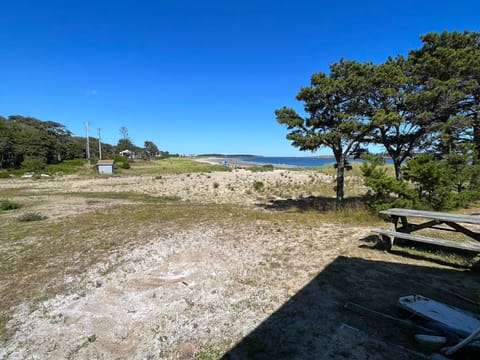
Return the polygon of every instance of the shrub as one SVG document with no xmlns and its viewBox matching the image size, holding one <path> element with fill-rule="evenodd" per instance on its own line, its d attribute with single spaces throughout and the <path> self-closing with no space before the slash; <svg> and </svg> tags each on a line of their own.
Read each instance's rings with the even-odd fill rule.
<svg viewBox="0 0 480 360">
<path fill-rule="evenodd" d="M 264 186 L 264 183 L 260 181 L 256 181 L 253 183 L 253 187 L 255 191 L 259 191 L 263 190 Z"/>
<path fill-rule="evenodd" d="M 406 207 L 439 210 L 448 210 L 467 205 L 480 198 L 480 193 L 475 183 L 480 170 L 477 165 L 473 165 L 471 160 L 468 156 L 461 154 L 450 154 L 438 159 L 432 154 L 420 154 L 414 158 L 409 160 L 402 168 L 403 178 L 398 180 L 387 174 L 386 168 L 382 166 L 384 161 L 378 158 L 370 157 L 361 166 L 365 185 L 370 188 L 366 200 L 367 205 L 373 210 L 377 211 L 390 207 Z"/>
<path fill-rule="evenodd" d="M 384 165 L 386 161 L 380 157 L 370 156 L 360 166 L 364 179 L 364 183 L 369 189 L 365 201 L 366 204 L 374 213 L 391 207 L 415 207 L 415 195 L 408 183 L 402 180 L 398 180 L 388 174 Z"/>
<path fill-rule="evenodd" d="M 38 221 L 46 219 L 47 217 L 37 212 L 30 212 L 24 214 L 17 219 L 22 222 Z"/>
<path fill-rule="evenodd" d="M 21 165 L 24 170 L 28 172 L 38 172 L 44 169 L 45 169 L 46 165 L 45 160 L 40 158 L 26 157 L 28 158 L 25 158 Z"/>
<path fill-rule="evenodd" d="M 124 159 L 122 164 L 122 168 L 125 169 L 130 169 L 131 166 L 129 161 L 126 159 Z"/>
<path fill-rule="evenodd" d="M 117 154 L 108 154 L 107 157 L 108 159 L 113 160 L 118 163 L 121 163 L 125 161 L 126 159 L 128 162 L 128 158 L 125 157 Z"/>
<path fill-rule="evenodd" d="M 77 172 L 78 170 L 84 166 L 85 162 L 83 159 L 76 159 L 72 160 L 67 160 L 60 162 L 62 163 L 55 164 L 51 164 L 47 165 L 45 169 L 47 173 L 53 174 L 56 173 L 63 173 L 68 174 Z"/>
<path fill-rule="evenodd" d="M 0 211 L 4 211 L 17 209 L 21 207 L 21 205 L 17 203 L 15 203 L 9 200 L 5 199 L 1 199 L 0 202 Z"/>
</svg>

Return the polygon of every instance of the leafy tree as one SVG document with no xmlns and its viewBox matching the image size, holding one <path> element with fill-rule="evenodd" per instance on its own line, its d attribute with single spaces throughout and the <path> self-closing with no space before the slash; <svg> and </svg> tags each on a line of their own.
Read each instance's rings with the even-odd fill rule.
<svg viewBox="0 0 480 360">
<path fill-rule="evenodd" d="M 79 158 L 85 159 L 85 137 L 73 137 L 68 129 L 62 124 L 52 121 L 44 121 L 31 117 L 26 117 L 18 115 L 13 115 L 6 118 L 0 116 L 0 168 L 35 168 L 40 169 L 46 164 L 58 163 L 64 160 Z M 98 139 L 90 138 L 94 157 L 98 144 Z M 103 148 L 108 152 L 113 152 L 113 147 L 108 144 L 103 144 Z M 37 167 L 38 163 L 43 165 Z"/>
<path fill-rule="evenodd" d="M 144 147 L 146 155 L 149 159 L 155 158 L 160 152 L 156 144 L 151 141 L 145 141 L 144 143 Z"/>
<path fill-rule="evenodd" d="M 430 126 L 431 114 L 425 110 L 416 95 L 417 88 L 412 83 L 410 74 L 411 72 L 409 64 L 402 56 L 395 58 L 389 57 L 387 61 L 374 67 L 373 75 L 369 79 L 369 107 L 368 114 L 372 122 L 372 142 L 383 145 L 386 151 L 393 161 L 396 180 L 401 179 L 401 165 L 417 151 L 427 148 L 429 143 Z"/>
<path fill-rule="evenodd" d="M 410 51 L 409 56 L 419 91 L 419 95 L 423 100 L 423 105 L 431 111 L 436 128 L 437 147 L 442 154 L 447 154 L 456 150 L 458 146 L 464 143 L 473 141 L 476 149 L 476 162 L 478 162 L 480 153 L 480 33 L 465 31 L 461 33 L 456 31 L 452 32 L 445 31 L 441 33 L 428 33 L 420 37 L 424 45 L 419 49 Z"/>
<path fill-rule="evenodd" d="M 128 139 L 120 139 L 117 144 L 116 147 L 116 151 L 117 153 L 121 151 L 128 150 L 132 152 L 135 152 L 136 148 L 134 144 L 132 143 L 130 139 L 126 138 Z"/>
<path fill-rule="evenodd" d="M 15 156 L 14 147 L 14 132 L 12 131 L 11 124 L 4 117 L 0 116 L 0 168 L 6 168 L 10 167 L 14 165 Z"/>
<path fill-rule="evenodd" d="M 367 99 L 366 95 L 367 87 L 367 78 L 371 76 L 372 70 L 372 65 L 368 63 L 362 64 L 355 61 L 346 61 L 342 59 L 339 63 L 331 64 L 329 76 L 322 72 L 313 74 L 311 78 L 311 85 L 307 87 L 302 87 L 295 99 L 304 102 L 305 117 L 300 116 L 295 110 L 285 107 L 275 110 L 276 118 L 279 123 L 286 125 L 288 130 L 287 139 L 291 140 L 292 145 L 303 151 L 315 151 L 322 147 L 329 147 L 335 156 L 337 168 L 336 189 L 336 198 L 339 203 L 344 199 L 344 183 L 345 165 L 349 157 L 354 157 L 363 151 L 362 146 L 367 140 L 370 128 L 369 122 L 365 115 Z"/>
</svg>

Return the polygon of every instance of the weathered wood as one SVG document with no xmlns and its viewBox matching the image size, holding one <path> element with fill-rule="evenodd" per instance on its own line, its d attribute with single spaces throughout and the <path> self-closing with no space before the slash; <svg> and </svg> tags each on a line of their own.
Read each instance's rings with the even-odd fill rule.
<svg viewBox="0 0 480 360">
<path fill-rule="evenodd" d="M 467 345 L 469 343 L 473 341 L 480 333 L 480 328 L 479 326 L 476 330 L 471 333 L 468 337 L 461 341 L 456 345 L 447 349 L 445 349 L 445 355 L 450 355 L 456 352 Z"/>
<path fill-rule="evenodd" d="M 464 223 L 475 224 L 480 225 L 480 216 L 476 215 L 455 214 L 451 213 L 418 210 L 398 208 L 393 208 L 386 210 L 380 211 L 381 214 L 392 216 L 407 217 L 418 217 L 441 221 L 444 222 Z"/>
<path fill-rule="evenodd" d="M 376 311 L 355 303 L 348 302 L 343 306 L 347 309 L 368 317 L 374 319 L 385 321 L 389 321 L 399 326 L 414 332 L 431 335 L 442 335 L 442 333 L 416 324 L 411 321 L 398 318 Z"/>
<path fill-rule="evenodd" d="M 474 331 L 480 328 L 480 320 L 476 315 L 450 305 L 445 304 L 420 295 L 406 295 L 408 296 L 403 296 L 398 299 L 398 305 L 411 313 L 426 319 L 435 321 L 445 325 L 450 328 L 458 334 L 463 337 L 469 336 Z"/>
<path fill-rule="evenodd" d="M 403 239 L 411 241 L 418 242 L 435 245 L 443 247 L 459 249 L 465 251 L 476 253 L 480 253 L 480 244 L 448 240 L 440 239 L 419 235 L 400 232 L 383 229 L 372 229 L 371 231 L 380 235 L 384 235 L 390 238 L 392 244 L 394 243 L 394 239 L 397 238 Z"/>
</svg>

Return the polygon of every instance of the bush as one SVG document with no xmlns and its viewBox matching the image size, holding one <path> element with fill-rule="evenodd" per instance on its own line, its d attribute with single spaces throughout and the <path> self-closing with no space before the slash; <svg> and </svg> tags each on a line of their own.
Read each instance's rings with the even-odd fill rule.
<svg viewBox="0 0 480 360">
<path fill-rule="evenodd" d="M 53 174 L 56 173 L 63 173 L 67 174 L 76 172 L 85 165 L 85 161 L 82 159 L 76 159 L 72 160 L 66 160 L 60 163 L 47 165 L 45 169 L 47 173 Z"/>
<path fill-rule="evenodd" d="M 4 211 L 17 209 L 21 207 L 21 204 L 15 203 L 9 200 L 5 199 L 0 199 L 0 211 Z"/>
<path fill-rule="evenodd" d="M 24 214 L 17 219 L 22 222 L 38 221 L 46 219 L 47 217 L 37 212 L 30 212 Z"/>
<path fill-rule="evenodd" d="M 125 157 L 121 155 L 115 154 L 110 154 L 106 156 L 108 159 L 113 160 L 118 163 L 123 163 L 124 161 L 128 161 L 128 158 Z"/>
<path fill-rule="evenodd" d="M 260 181 L 256 181 L 253 183 L 253 187 L 255 191 L 259 191 L 263 190 L 264 186 L 264 183 Z"/>
<path fill-rule="evenodd" d="M 369 156 L 360 166 L 364 179 L 364 183 L 369 189 L 365 201 L 368 208 L 374 212 L 377 212 L 392 207 L 405 207 L 409 208 L 416 207 L 415 198 L 415 193 L 408 183 L 402 180 L 398 180 L 388 174 L 384 159 L 379 157 Z"/>
<path fill-rule="evenodd" d="M 25 158 L 21 165 L 23 169 L 27 172 L 38 172 L 46 168 L 46 163 L 44 159 L 40 158 L 26 157 L 28 158 Z"/>
<path fill-rule="evenodd" d="M 361 168 L 364 178 L 364 184 L 370 188 L 366 198 L 366 202 L 370 209 L 376 211 L 391 207 L 406 207 L 439 210 L 449 210 L 465 206 L 474 201 L 480 199 L 480 191 L 477 190 L 476 181 L 479 169 L 471 163 L 468 156 L 460 154 L 449 154 L 440 159 L 436 159 L 433 154 L 421 154 L 413 159 L 408 160 L 402 168 L 404 179 L 398 180 L 388 175 L 381 159 L 369 157 L 369 162 L 362 163 Z"/>
<path fill-rule="evenodd" d="M 125 158 L 122 164 L 122 168 L 125 169 L 130 169 L 131 166 L 129 161 L 126 159 Z"/>
</svg>

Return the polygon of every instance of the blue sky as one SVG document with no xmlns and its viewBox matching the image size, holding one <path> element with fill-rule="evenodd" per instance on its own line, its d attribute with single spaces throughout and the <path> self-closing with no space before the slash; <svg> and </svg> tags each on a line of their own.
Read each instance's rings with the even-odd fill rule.
<svg viewBox="0 0 480 360">
<path fill-rule="evenodd" d="M 133 142 L 142 147 L 145 140 L 154 141 L 160 149 L 175 153 L 198 154 L 202 153 L 247 154 L 287 156 L 312 155 L 298 151 L 285 139 L 286 129 L 275 121 L 274 110 L 284 105 L 301 110 L 302 104 L 294 99 L 301 86 L 309 84 L 310 75 L 315 72 L 328 72 L 328 65 L 342 58 L 363 61 L 383 62 L 389 55 L 404 54 L 420 45 L 419 35 L 430 31 L 479 30 L 480 3 L 474 0 L 437 1 L 365 1 L 199 0 L 56 0 L 0 0 L 0 115 L 7 116 L 16 114 L 60 122 L 76 135 L 85 136 L 85 121 L 89 122 L 91 135 L 96 137 L 100 127 L 103 140 L 114 145 L 121 136 L 119 128 L 125 125 Z M 331 154 L 327 148 L 315 154 Z"/>
</svg>

